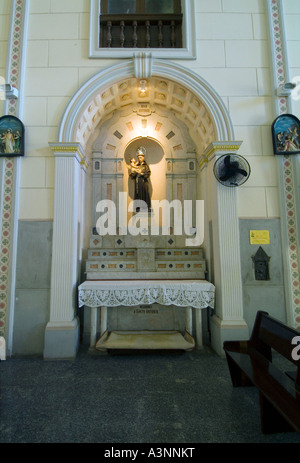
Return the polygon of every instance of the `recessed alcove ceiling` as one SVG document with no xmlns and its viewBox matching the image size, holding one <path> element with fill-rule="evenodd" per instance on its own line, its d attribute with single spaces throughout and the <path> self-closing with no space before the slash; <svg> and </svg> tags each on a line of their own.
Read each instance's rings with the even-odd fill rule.
<svg viewBox="0 0 300 463">
<path fill-rule="evenodd" d="M 99 127 L 105 124 L 108 128 L 116 119 L 116 113 L 123 114 L 123 127 L 114 126 L 112 134 L 113 138 L 116 142 L 126 136 L 132 139 L 142 136 L 146 136 L 159 139 L 159 130 L 163 127 L 164 138 L 175 140 L 180 131 L 176 132 L 176 122 L 187 130 L 191 139 L 195 145 L 195 149 L 199 154 L 204 151 L 207 146 L 216 139 L 214 123 L 210 113 L 201 100 L 193 94 L 190 90 L 174 81 L 165 78 L 153 77 L 145 81 L 145 93 L 141 91 L 141 79 L 133 78 L 124 79 L 97 93 L 87 103 L 78 120 L 76 135 L 76 139 L 85 149 L 87 154 L 91 152 L 94 141 L 99 134 Z"/>
</svg>

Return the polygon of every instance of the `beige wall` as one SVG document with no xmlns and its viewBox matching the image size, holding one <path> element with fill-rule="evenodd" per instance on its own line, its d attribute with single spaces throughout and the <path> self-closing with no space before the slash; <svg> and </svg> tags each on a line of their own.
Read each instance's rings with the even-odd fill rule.
<svg viewBox="0 0 300 463">
<path fill-rule="evenodd" d="M 47 143 L 56 140 L 56 130 L 62 111 L 68 99 L 80 84 L 81 51 L 87 40 L 86 32 L 84 28 L 88 21 L 89 0 L 78 1 L 74 0 L 69 1 L 31 0 L 30 5 L 30 12 L 28 32 L 27 63 L 25 86 L 24 117 L 24 123 L 26 127 L 26 156 L 22 161 L 20 205 L 20 219 L 53 219 L 54 160 Z M 74 50 L 78 51 L 77 57 L 73 56 L 72 66 L 68 59 Z M 61 57 L 66 56 L 66 63 L 58 62 Z"/>
<path fill-rule="evenodd" d="M 209 82 L 221 96 L 230 112 L 237 140 L 244 140 L 239 154 L 245 155 L 251 164 L 252 174 L 249 181 L 238 190 L 239 217 L 279 217 L 276 163 L 274 159 L 271 140 L 270 127 L 274 117 L 272 101 L 273 90 L 270 75 L 270 57 L 267 38 L 267 21 L 263 0 L 196 0 L 197 60 L 177 62 L 181 65 L 191 69 Z M 63 110 L 69 98 L 83 82 L 102 68 L 116 61 L 88 59 L 89 0 L 31 0 L 28 36 L 26 82 L 23 120 L 26 127 L 26 156 L 22 160 L 20 206 L 20 219 L 46 220 L 53 218 L 54 161 L 47 142 L 55 141 L 57 127 Z M 292 75 L 300 75 L 298 56 L 300 37 L 299 27 L 300 19 L 299 0 L 283 0 L 286 10 L 288 45 Z M 5 42 L 8 25 L 8 2 L 1 1 L 0 6 L 0 31 L 1 47 Z M 0 68 L 6 65 L 0 57 Z M 299 109 L 299 101 L 295 107 Z"/>
<path fill-rule="evenodd" d="M 239 153 L 246 156 L 251 166 L 252 174 L 247 183 L 238 190 L 238 212 L 240 217 L 274 217 L 279 216 L 277 196 L 277 177 L 276 168 L 273 157 L 270 135 L 270 125 L 273 119 L 271 92 L 270 69 L 264 1 L 258 0 L 225 0 L 221 1 L 212 1 L 196 2 L 198 9 L 197 19 L 199 24 L 198 54 L 199 58 L 194 68 L 215 87 L 216 91 L 222 96 L 229 111 L 234 127 L 236 139 L 244 141 Z M 202 53 L 204 59 L 199 59 Z"/>
</svg>

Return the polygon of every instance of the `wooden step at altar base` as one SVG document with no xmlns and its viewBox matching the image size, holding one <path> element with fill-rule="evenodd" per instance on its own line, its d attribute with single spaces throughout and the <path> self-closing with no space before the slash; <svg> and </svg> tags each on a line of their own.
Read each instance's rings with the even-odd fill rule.
<svg viewBox="0 0 300 463">
<path fill-rule="evenodd" d="M 110 332 L 106 331 L 101 337 L 96 344 L 96 349 L 101 351 L 114 350 L 114 349 L 119 350 L 123 349 L 128 350 L 179 350 L 190 351 L 195 348 L 195 339 L 186 331 L 183 336 L 179 331 L 112 331 Z"/>
<path fill-rule="evenodd" d="M 104 272 L 98 271 L 90 272 L 86 272 L 86 280 L 205 280 L 205 275 L 203 271 L 170 271 L 152 272 L 130 271 L 125 270 L 124 272 L 118 271 Z"/>
</svg>

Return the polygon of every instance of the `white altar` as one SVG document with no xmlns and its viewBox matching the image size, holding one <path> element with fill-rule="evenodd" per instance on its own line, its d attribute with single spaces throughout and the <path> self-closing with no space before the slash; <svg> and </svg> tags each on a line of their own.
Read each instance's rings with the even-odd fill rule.
<svg viewBox="0 0 300 463">
<path fill-rule="evenodd" d="M 201 310 L 209 307 L 214 309 L 215 286 L 206 280 L 87 280 L 79 286 L 78 291 L 79 307 L 88 306 L 91 310 L 91 324 L 90 347 L 101 350 L 112 349 L 131 348 L 150 349 L 158 348 L 162 349 L 175 348 L 190 350 L 196 346 L 202 348 L 202 331 Z M 179 333 L 165 331 L 125 332 L 109 332 L 107 324 L 107 311 L 113 307 L 130 307 L 145 304 L 154 304 L 156 303 L 167 306 L 185 307 L 186 313 L 186 327 L 184 337 Z M 97 343 L 97 311 L 100 307 L 100 338 Z M 192 313 L 195 309 L 195 324 L 196 340 L 193 339 Z"/>
</svg>

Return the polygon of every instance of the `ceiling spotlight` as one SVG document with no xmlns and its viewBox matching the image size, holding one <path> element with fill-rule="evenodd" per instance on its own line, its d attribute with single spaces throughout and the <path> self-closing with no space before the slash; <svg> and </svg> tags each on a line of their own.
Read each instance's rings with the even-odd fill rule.
<svg viewBox="0 0 300 463">
<path fill-rule="evenodd" d="M 146 91 L 146 80 L 140 80 L 140 90 L 142 94 L 143 92 L 143 95 Z"/>
</svg>

